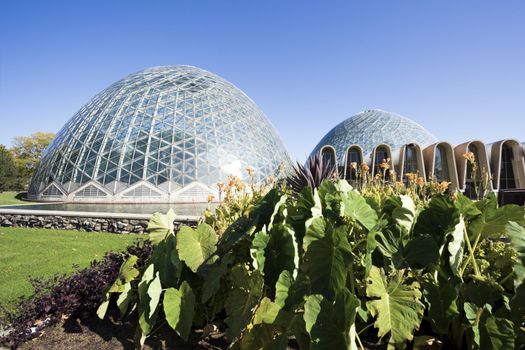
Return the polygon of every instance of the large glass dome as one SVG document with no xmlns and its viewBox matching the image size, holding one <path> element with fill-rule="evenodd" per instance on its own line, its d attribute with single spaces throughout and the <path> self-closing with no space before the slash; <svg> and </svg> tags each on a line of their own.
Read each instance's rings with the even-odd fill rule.
<svg viewBox="0 0 525 350">
<path fill-rule="evenodd" d="M 362 147 L 364 156 L 369 156 L 372 152 L 375 146 L 382 144 L 387 144 L 393 149 L 397 149 L 406 144 L 412 143 L 416 143 L 422 146 L 431 144 L 437 142 L 436 138 L 420 125 L 404 117 L 394 113 L 376 109 L 361 112 L 349 118 L 337 125 L 324 136 L 312 152 L 312 155 L 318 153 L 323 147 L 328 145 L 335 148 L 337 159 L 341 165 L 346 152 L 349 146 L 356 144 Z"/>
<path fill-rule="evenodd" d="M 242 91 L 218 76 L 198 68 L 187 66 L 164 66 L 146 69 L 130 75 L 108 87 L 80 109 L 64 126 L 44 153 L 30 186 L 30 195 L 32 199 L 51 200 L 114 202 L 205 201 L 209 194 L 217 196 L 216 183 L 233 174 L 247 180 L 245 168 L 253 167 L 256 182 L 271 176 L 277 176 L 281 166 L 287 166 L 290 161 L 282 141 L 261 110 Z"/>
</svg>

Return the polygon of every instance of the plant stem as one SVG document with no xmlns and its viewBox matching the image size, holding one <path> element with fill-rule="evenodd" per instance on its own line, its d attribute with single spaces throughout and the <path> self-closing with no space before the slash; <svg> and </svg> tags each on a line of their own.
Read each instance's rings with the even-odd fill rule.
<svg viewBox="0 0 525 350">
<path fill-rule="evenodd" d="M 474 255 L 474 251 L 471 245 L 466 228 L 466 226 L 464 226 L 463 230 L 465 242 L 466 242 L 469 253 L 469 255 L 471 262 L 472 262 L 475 273 L 476 276 L 481 278 L 482 277 Z"/>
<path fill-rule="evenodd" d="M 358 334 L 356 332 L 356 338 L 358 343 L 361 350 L 364 350 L 364 347 L 362 343 Z"/>
<path fill-rule="evenodd" d="M 511 272 L 498 282 L 500 285 L 504 285 L 502 284 L 504 283 L 510 278 L 514 276 L 514 271 L 511 271 Z"/>
</svg>

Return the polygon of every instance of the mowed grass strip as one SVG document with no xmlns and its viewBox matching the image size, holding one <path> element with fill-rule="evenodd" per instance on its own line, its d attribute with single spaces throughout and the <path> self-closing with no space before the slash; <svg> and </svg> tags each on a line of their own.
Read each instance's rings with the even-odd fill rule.
<svg viewBox="0 0 525 350">
<path fill-rule="evenodd" d="M 26 201 L 22 201 L 21 198 L 26 198 L 24 197 L 28 194 L 25 192 L 5 191 L 7 192 L 0 192 L 0 205 L 24 204 L 32 204 Z"/>
<path fill-rule="evenodd" d="M 120 251 L 132 243 L 138 237 L 134 235 L 122 235 L 110 233 L 97 233 L 61 230 L 57 230 L 26 228 L 8 228 L 0 227 L 0 273 L 1 277 L 0 290 L 0 305 L 12 312 L 20 297 L 28 297 L 34 294 L 28 277 L 51 277 L 57 273 L 70 273 L 79 268 L 87 267 L 92 260 L 100 259 L 109 251 Z M 138 236 L 145 240 L 147 236 Z"/>
</svg>

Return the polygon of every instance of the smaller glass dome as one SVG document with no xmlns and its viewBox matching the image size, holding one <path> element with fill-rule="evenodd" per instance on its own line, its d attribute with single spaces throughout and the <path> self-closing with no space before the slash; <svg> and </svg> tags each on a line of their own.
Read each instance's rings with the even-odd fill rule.
<svg viewBox="0 0 525 350">
<path fill-rule="evenodd" d="M 369 156 L 372 152 L 374 147 L 380 144 L 387 144 L 393 149 L 397 149 L 406 144 L 412 143 L 416 143 L 422 146 L 431 144 L 437 142 L 436 138 L 420 125 L 413 121 L 397 114 L 377 109 L 371 109 L 359 113 L 349 118 L 337 125 L 325 135 L 313 150 L 311 156 L 317 153 L 325 146 L 331 146 L 335 148 L 338 163 L 342 164 L 346 152 L 349 146 L 356 144 L 362 147 L 365 158 Z"/>
</svg>

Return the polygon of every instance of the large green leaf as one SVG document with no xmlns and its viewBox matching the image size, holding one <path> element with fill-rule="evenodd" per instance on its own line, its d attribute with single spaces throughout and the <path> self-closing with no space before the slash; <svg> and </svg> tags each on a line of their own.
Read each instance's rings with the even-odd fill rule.
<svg viewBox="0 0 525 350">
<path fill-rule="evenodd" d="M 256 231 L 260 231 L 263 226 L 267 226 L 270 222 L 274 220 L 273 216 L 275 212 L 276 206 L 280 206 L 280 201 L 282 200 L 282 196 L 277 188 L 271 190 L 256 204 L 254 209 L 250 215 L 250 217 L 253 221 Z"/>
<path fill-rule="evenodd" d="M 286 209 L 283 211 L 284 208 L 286 203 L 287 197 L 286 195 L 281 195 L 281 196 L 277 203 L 276 203 L 268 224 L 265 226 L 270 230 L 271 230 L 274 224 L 281 224 L 285 221 L 287 213 Z"/>
<path fill-rule="evenodd" d="M 409 240 L 406 246 L 400 248 L 392 257 L 394 264 L 397 268 L 404 268 L 409 267 L 419 269 L 427 267 L 437 261 L 439 257 L 439 249 L 433 237 L 429 235 L 422 235 Z"/>
<path fill-rule="evenodd" d="M 475 344 L 479 346 L 480 342 L 479 325 L 479 319 L 483 308 L 478 308 L 478 306 L 472 303 L 465 302 L 463 306 L 465 314 L 465 318 L 466 318 L 471 327 L 472 335 L 473 335 L 472 339 Z"/>
<path fill-rule="evenodd" d="M 499 350 L 514 349 L 515 340 L 513 323 L 508 319 L 497 317 L 492 314 L 492 307 L 486 303 L 483 307 L 479 307 L 474 304 L 469 303 L 465 303 L 464 307 L 466 317 L 470 324 L 474 337 L 473 336 L 474 343 L 478 346 L 480 350 Z"/>
<path fill-rule="evenodd" d="M 288 340 L 288 335 L 285 333 L 278 333 L 273 325 L 265 324 L 258 324 L 256 325 L 250 325 L 250 328 L 243 333 L 241 338 L 236 342 L 230 345 L 229 349 L 236 350 L 250 350 L 254 349 L 263 350 L 287 350 Z"/>
<path fill-rule="evenodd" d="M 289 313 L 282 310 L 280 306 L 273 302 L 269 298 L 264 297 L 257 306 L 251 323 L 243 333 L 241 338 L 232 348 L 236 348 L 249 350 L 254 349 L 279 349 L 286 350 L 288 342 L 288 334 L 294 317 Z"/>
<path fill-rule="evenodd" d="M 457 193 L 457 199 L 454 204 L 455 204 L 456 208 L 458 208 L 460 212 L 466 219 L 471 220 L 476 217 L 480 215 L 482 212 L 478 208 L 473 201 L 466 196 L 460 193 Z"/>
<path fill-rule="evenodd" d="M 221 258 L 221 260 L 216 262 L 212 265 L 207 268 L 203 274 L 204 281 L 202 287 L 202 294 L 201 298 L 202 304 L 206 302 L 217 293 L 220 288 L 220 283 L 222 278 L 226 275 L 228 271 L 228 266 L 233 262 L 233 258 L 229 253 Z"/>
<path fill-rule="evenodd" d="M 213 262 L 208 260 L 215 252 L 218 239 L 218 235 L 214 231 L 212 227 L 202 222 L 195 230 L 189 227 L 185 226 L 182 227 L 176 236 L 177 238 L 177 249 L 180 260 L 184 261 L 189 268 L 194 272 L 197 272 L 201 265 L 207 262 Z"/>
<path fill-rule="evenodd" d="M 288 225 L 278 224 L 273 226 L 269 234 L 269 238 L 267 246 L 264 249 L 265 264 L 264 265 L 264 275 L 266 285 L 273 287 L 277 281 L 281 272 L 284 270 L 290 271 L 294 275 L 296 275 L 299 264 L 299 259 L 297 245 L 293 231 Z"/>
<path fill-rule="evenodd" d="M 159 272 L 160 279 L 165 288 L 178 286 L 180 277 L 183 269 L 183 265 L 179 258 L 176 248 L 176 237 L 173 235 L 168 235 L 164 240 L 159 242 L 154 248 L 151 259 L 155 266 L 155 270 Z"/>
<path fill-rule="evenodd" d="M 511 301 L 511 308 L 513 316 L 517 323 L 525 322 L 525 228 L 514 222 L 509 222 L 506 226 L 506 231 L 511 240 L 511 244 L 518 254 L 518 260 L 514 265 L 513 270 L 515 274 L 514 284 L 515 288 L 515 293 Z"/>
<path fill-rule="evenodd" d="M 276 283 L 275 291 L 275 302 L 279 307 L 284 308 L 287 299 L 289 294 L 290 288 L 293 284 L 294 280 L 290 271 L 285 270 L 281 272 Z"/>
<path fill-rule="evenodd" d="M 310 187 L 305 187 L 299 194 L 297 200 L 287 208 L 288 212 L 287 220 L 296 233 L 297 242 L 302 245 L 304 235 L 309 225 L 310 219 L 315 217 L 322 216 L 322 206 L 317 189 L 312 190 Z"/>
<path fill-rule="evenodd" d="M 446 234 L 452 231 L 460 220 L 460 212 L 455 206 L 453 201 L 450 196 L 442 195 L 436 195 L 431 200 L 428 207 L 420 212 L 418 216 L 413 230 L 414 236 L 428 234 L 432 236 L 436 241 L 438 246 L 442 246 L 446 240 Z"/>
<path fill-rule="evenodd" d="M 369 231 L 372 230 L 378 221 L 378 217 L 376 211 L 370 206 L 359 192 L 355 191 L 350 191 L 344 196 L 342 196 L 342 199 L 344 207 L 344 215 L 349 217 L 356 221 L 362 226 Z"/>
<path fill-rule="evenodd" d="M 106 313 L 109 305 L 109 301 L 110 301 L 108 296 L 106 296 L 101 304 L 97 309 L 97 313 L 96 311 L 97 316 L 101 319 L 104 319 Z"/>
<path fill-rule="evenodd" d="M 147 230 L 149 234 L 149 239 L 155 244 L 157 244 L 165 238 L 169 234 L 174 234 L 174 228 L 175 212 L 170 208 L 166 214 L 163 214 L 158 212 L 153 214 L 148 224 Z"/>
<path fill-rule="evenodd" d="M 170 288 L 165 291 L 163 302 L 164 310 L 166 317 L 166 319 L 171 328 L 174 329 L 181 338 L 187 341 L 193 322 L 195 310 L 195 296 L 191 288 L 185 280 L 181 285 L 179 289 L 174 288 Z"/>
<path fill-rule="evenodd" d="M 250 272 L 245 265 L 235 265 L 232 269 L 230 275 L 230 279 L 232 286 L 225 305 L 227 315 L 226 322 L 228 326 L 226 333 L 227 338 L 232 342 L 235 341 L 250 322 L 252 318 L 255 306 L 258 305 L 262 296 L 264 281 L 261 273 L 257 270 Z"/>
<path fill-rule="evenodd" d="M 297 278 L 293 281 L 288 289 L 288 293 L 284 302 L 285 303 L 284 310 L 295 310 L 303 305 L 305 299 L 307 295 L 311 294 L 311 285 L 309 277 L 302 272 L 298 274 Z M 276 303 L 283 299 L 277 299 L 278 294 L 276 292 Z M 278 286 L 278 284 L 275 285 Z"/>
<path fill-rule="evenodd" d="M 321 294 L 327 298 L 332 300 L 338 292 L 345 286 L 350 260 L 351 248 L 348 242 L 347 237 L 348 227 L 342 226 L 334 229 L 329 225 L 325 225 L 326 229 L 323 236 L 312 240 L 307 249 L 304 255 L 302 267 L 305 274 L 310 278 L 312 293 Z M 306 237 L 308 237 L 310 231 L 308 231 Z"/>
<path fill-rule="evenodd" d="M 399 197 L 401 204 L 401 206 L 395 208 L 392 212 L 392 217 L 395 223 L 404 229 L 407 234 L 411 233 L 413 224 L 414 224 L 416 215 L 416 210 L 414 202 L 410 196 L 406 195 L 400 195 Z"/>
<path fill-rule="evenodd" d="M 256 270 L 264 271 L 265 263 L 266 259 L 265 254 L 265 250 L 267 246 L 270 239 L 270 236 L 266 232 L 264 227 L 263 231 L 257 232 L 254 236 L 250 250 L 250 253 L 252 257 L 252 264 Z"/>
<path fill-rule="evenodd" d="M 495 317 L 488 308 L 484 308 L 479 321 L 480 350 L 499 350 L 514 349 L 514 325 L 510 320 L 503 318 Z"/>
<path fill-rule="evenodd" d="M 498 208 L 493 205 L 486 205 L 483 209 L 481 215 L 471 222 L 469 226 L 469 234 L 474 237 L 480 234 L 484 237 L 498 237 L 505 233 L 506 226 L 509 221 L 513 221 L 521 225 L 525 225 L 525 207 L 511 204 Z"/>
<path fill-rule="evenodd" d="M 507 222 L 506 229 L 507 234 L 510 238 L 512 247 L 515 249 L 518 254 L 518 263 L 514 264 L 515 280 L 515 286 L 517 287 L 525 282 L 525 228 L 515 222 Z"/>
<path fill-rule="evenodd" d="M 487 280 L 481 280 L 471 279 L 470 281 L 462 283 L 460 286 L 460 292 L 463 299 L 471 302 L 475 304 L 479 307 L 483 307 L 484 304 L 494 305 L 500 300 L 502 299 L 501 290 L 500 286 Z"/>
<path fill-rule="evenodd" d="M 104 297 L 103 301 L 97 310 L 97 314 L 100 319 L 104 318 L 108 308 L 111 296 L 111 293 L 128 293 L 129 289 L 130 282 L 139 276 L 139 270 L 135 266 L 139 257 L 132 255 L 130 255 L 126 261 L 121 265 L 117 278 L 107 291 Z"/>
<path fill-rule="evenodd" d="M 121 315 L 122 315 L 126 314 L 133 297 L 133 290 L 131 286 L 131 283 L 126 283 L 124 287 L 124 291 L 120 294 L 117 300 L 117 305 L 120 311 Z"/>
<path fill-rule="evenodd" d="M 124 262 L 119 271 L 118 277 L 108 291 L 108 293 L 113 293 L 117 292 L 118 293 L 123 292 L 125 288 L 125 284 L 130 282 L 139 276 L 139 270 L 135 267 L 138 259 L 138 257 L 134 255 L 130 255 L 126 261 Z"/>
<path fill-rule="evenodd" d="M 457 304 L 457 294 L 456 290 L 452 284 L 447 282 L 443 282 L 439 284 L 432 279 L 428 279 L 423 282 L 423 294 L 428 305 L 428 313 L 430 322 L 433 330 L 439 334 L 447 334 L 449 330 L 449 325 L 453 318 L 459 315 Z"/>
<path fill-rule="evenodd" d="M 391 258 L 397 253 L 402 255 L 403 241 L 403 237 L 401 232 L 395 228 L 388 227 L 383 229 L 382 231 L 372 231 L 374 235 L 367 237 L 370 239 L 374 238 L 374 243 L 382 254 L 386 257 Z"/>
<path fill-rule="evenodd" d="M 311 339 L 310 349 L 357 349 L 355 342 L 355 330 L 354 326 L 357 309 L 359 305 L 359 299 L 350 293 L 347 289 L 343 289 L 337 297 L 334 304 L 321 295 L 315 294 L 308 297 L 304 306 L 304 318 L 306 329 Z"/>
<path fill-rule="evenodd" d="M 313 241 L 320 239 L 324 237 L 327 230 L 333 230 L 332 225 L 324 217 L 320 216 L 321 217 L 315 217 L 308 220 L 309 222 L 308 228 L 304 237 L 303 242 L 303 250 L 307 252 L 309 244 Z"/>
<path fill-rule="evenodd" d="M 148 293 L 150 283 L 155 279 L 154 270 L 154 265 L 150 264 L 144 272 L 140 282 L 138 286 L 138 293 L 139 301 L 138 305 L 139 321 L 139 325 L 142 332 L 143 338 L 148 336 L 156 322 L 158 313 L 158 308 L 155 308 L 155 310 L 150 310 L 150 296 Z"/>
<path fill-rule="evenodd" d="M 259 304 L 255 312 L 252 322 L 253 325 L 264 324 L 270 324 L 274 326 L 281 331 L 287 331 L 292 320 L 292 315 L 284 310 L 277 304 L 273 302 L 268 298 L 264 297 Z"/>
<path fill-rule="evenodd" d="M 231 224 L 222 235 L 219 240 L 217 244 L 217 254 L 222 255 L 229 251 L 245 238 L 251 235 L 255 230 L 254 222 L 252 219 L 241 217 Z"/>
<path fill-rule="evenodd" d="M 149 283 L 147 293 L 150 299 L 149 302 L 149 308 L 150 312 L 148 316 L 150 318 L 152 318 L 154 313 L 156 312 L 162 293 L 162 288 L 158 272 L 154 279 Z"/>
<path fill-rule="evenodd" d="M 366 293 L 369 298 L 376 298 L 367 302 L 366 305 L 372 316 L 377 317 L 374 325 L 378 330 L 379 337 L 383 337 L 390 332 L 389 346 L 392 347 L 396 344 L 402 344 L 407 341 L 412 340 L 414 331 L 419 328 L 423 316 L 424 306 L 420 301 L 421 295 L 418 284 L 414 283 L 407 285 L 403 284 L 403 272 L 398 272 L 389 282 L 382 269 L 373 266 L 367 279 L 367 284 Z"/>
<path fill-rule="evenodd" d="M 460 220 L 453 230 L 447 233 L 450 237 L 449 244 L 448 242 L 447 248 L 450 255 L 449 258 L 449 262 L 451 269 L 455 275 L 460 275 L 459 270 L 463 257 L 464 244 L 465 242 L 464 237 L 465 223 L 462 216 Z"/>
</svg>

